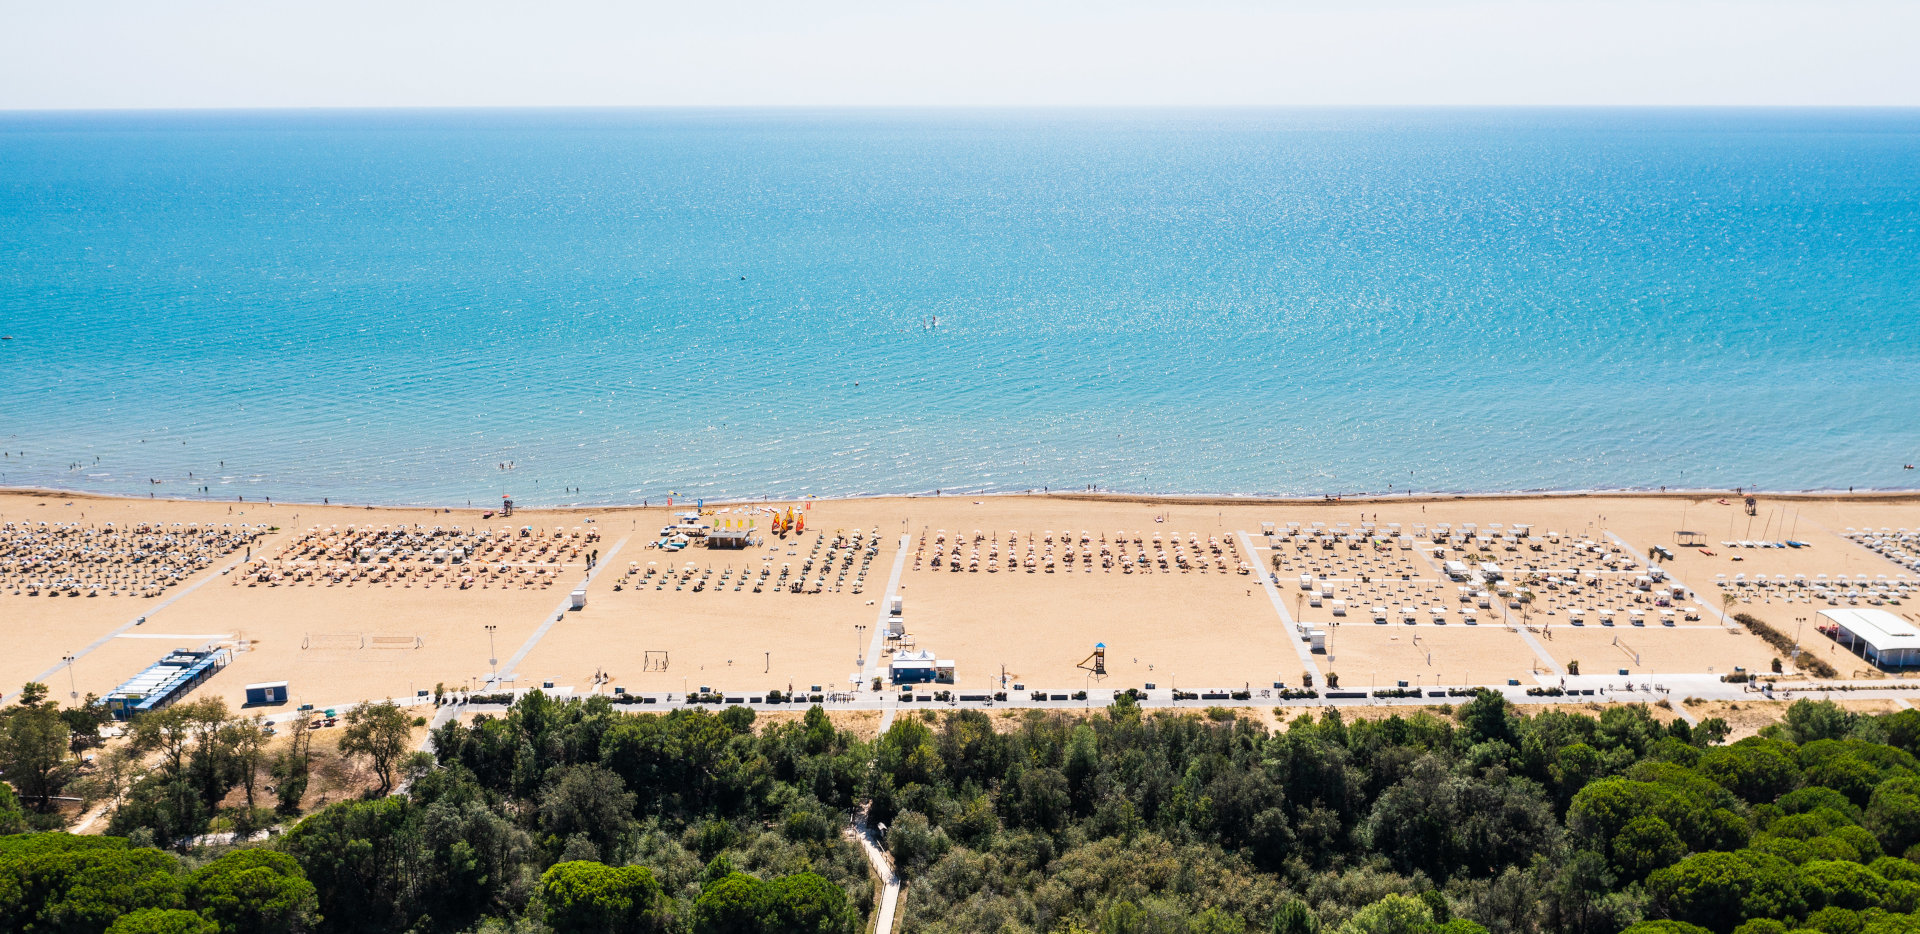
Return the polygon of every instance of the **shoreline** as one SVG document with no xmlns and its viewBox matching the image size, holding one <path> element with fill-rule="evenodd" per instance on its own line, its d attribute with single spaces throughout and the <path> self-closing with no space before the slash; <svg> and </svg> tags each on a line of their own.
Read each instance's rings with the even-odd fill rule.
<svg viewBox="0 0 1920 934">
<path fill-rule="evenodd" d="M 955 500 L 969 498 L 1027 498 L 1096 503 L 1180 506 L 1299 506 L 1343 503 L 1426 504 L 1462 501 L 1543 501 L 1585 498 L 1625 498 L 1649 500 L 1672 500 L 1761 495 L 1772 501 L 1862 503 L 1920 503 L 1920 488 L 1837 491 L 1833 490 L 1697 489 L 1621 489 L 1326 494 L 1310 496 L 1269 496 L 1238 494 L 1153 493 L 1039 490 L 984 492 L 862 494 L 701 500 L 710 507 L 799 502 L 809 500 L 825 502 L 873 502 L 891 500 Z M 175 496 L 142 498 L 132 495 L 50 487 L 0 486 L 0 496 L 55 496 L 112 502 L 219 504 L 234 502 L 223 498 Z M 254 502 L 276 506 L 327 508 L 359 508 L 383 510 L 497 510 L 496 506 L 471 506 L 428 503 L 374 502 L 313 503 L 305 500 L 272 501 L 258 498 Z M 671 507 L 637 503 L 516 504 L 516 509 L 543 512 L 581 512 L 685 507 L 684 499 Z"/>
</svg>

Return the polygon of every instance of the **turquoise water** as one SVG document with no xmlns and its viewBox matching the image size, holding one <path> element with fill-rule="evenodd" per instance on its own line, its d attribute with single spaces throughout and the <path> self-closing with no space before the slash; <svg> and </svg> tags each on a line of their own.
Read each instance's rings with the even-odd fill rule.
<svg viewBox="0 0 1920 934">
<path fill-rule="evenodd" d="M 1920 111 L 691 112 L 514 112 L 0 115 L 0 335 L 0 482 L 120 493 L 403 503 L 624 503 L 666 496 L 834 495 L 1036 488 L 1263 494 L 1730 486 L 1801 489 L 1914 486 L 1920 454 Z"/>
</svg>

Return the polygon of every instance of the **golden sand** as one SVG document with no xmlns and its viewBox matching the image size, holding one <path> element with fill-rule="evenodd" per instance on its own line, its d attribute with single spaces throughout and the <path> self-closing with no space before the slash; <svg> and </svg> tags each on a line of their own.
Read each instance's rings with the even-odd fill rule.
<svg viewBox="0 0 1920 934">
<path fill-rule="evenodd" d="M 911 647 L 953 660 L 960 690 L 996 688 L 1005 681 L 1056 690 L 1142 686 L 1231 689 L 1299 681 L 1303 664 L 1258 574 L 1237 573 L 1240 560 L 1280 577 L 1274 587 L 1286 614 L 1329 628 L 1328 654 L 1313 661 L 1321 671 L 1338 671 L 1343 685 L 1547 683 L 1572 660 L 1588 675 L 1628 669 L 1632 676 L 1764 671 L 1775 655 L 1758 637 L 1727 629 L 1714 574 L 1898 574 L 1908 572 L 1844 537 L 1846 526 L 1920 528 L 1915 497 L 1762 497 L 1751 534 L 1738 497 L 1662 495 L 1480 497 L 1382 502 L 1153 500 L 1102 496 L 998 496 L 815 501 L 806 533 L 740 552 L 695 548 L 673 555 L 646 547 L 672 518 L 668 509 L 520 510 L 512 519 L 482 520 L 479 512 L 117 499 L 42 492 L 0 492 L 0 522 L 268 522 L 281 530 L 250 545 L 254 557 L 326 565 L 325 558 L 286 552 L 315 526 L 598 529 L 600 540 L 538 561 L 550 582 L 460 586 L 469 567 L 429 564 L 385 581 L 319 576 L 265 583 L 240 565 L 244 550 L 218 560 L 157 598 L 0 596 L 10 651 L 0 654 L 0 686 L 44 675 L 57 696 L 69 691 L 63 657 L 105 640 L 71 666 L 74 690 L 103 694 L 173 648 L 221 642 L 239 650 L 229 668 L 199 689 L 239 705 L 247 682 L 289 680 L 294 702 L 326 706 L 405 695 L 442 685 L 479 688 L 497 670 L 513 685 L 677 693 L 700 688 L 754 695 L 770 688 L 846 690 L 867 657 L 895 563 Z M 1531 526 L 1532 545 L 1523 539 L 1508 552 L 1503 533 L 1470 547 L 1516 574 L 1530 562 L 1546 568 L 1584 564 L 1603 582 L 1549 590 L 1541 579 L 1523 613 L 1496 599 L 1480 608 L 1438 569 L 1460 551 L 1433 558 L 1431 541 L 1404 549 L 1387 533 L 1396 522 L 1409 535 L 1415 525 Z M 821 535 L 878 531 L 879 548 L 860 577 L 856 558 L 843 584 L 836 569 L 819 594 L 753 586 L 761 567 L 799 570 Z M 1702 617 L 1659 623 L 1630 578 L 1643 571 L 1647 548 L 1666 545 L 1676 556 L 1661 563 L 1700 598 L 1675 607 Z M 1298 540 L 1268 545 L 1262 523 L 1375 524 L 1387 548 L 1299 550 Z M 1737 606 L 1790 633 L 1823 604 L 1775 592 L 1748 592 Z M 971 555 L 975 529 L 983 535 L 980 570 L 930 566 L 939 529 Z M 1309 605 L 1296 580 L 1303 570 L 1332 577 L 1348 615 Z M 1811 549 L 1724 549 L 1716 543 L 1734 532 L 1783 539 L 1782 526 Z M 1868 666 L 1813 632 L 1810 622 L 1802 642 L 1845 674 Z M 695 563 L 702 590 L 645 581 L 649 562 L 661 569 Z M 1103 543 L 1149 554 L 1149 570 L 1127 571 L 1100 558 Z M 585 609 L 567 611 L 568 593 L 585 578 L 588 551 L 600 551 L 601 569 L 587 589 Z M 1029 541 L 1044 555 L 1044 535 L 1055 535 L 1055 567 L 1026 569 Z M 1713 543 L 1703 550 L 1675 546 L 1675 530 L 1704 530 Z M 1103 679 L 1080 666 L 1104 642 L 1107 674 Z M 1601 627 L 1596 611 L 1607 605 L 1616 611 L 1615 626 Z M 1177 533 L 1190 568 L 1181 570 L 1170 544 Z M 1651 615 L 1633 627 L 1624 613 L 1641 607 Z M 1391 621 L 1376 624 L 1371 606 L 1389 606 Z M 1002 550 L 994 571 L 985 568 L 993 542 Z M 1416 624 L 1402 622 L 1400 606 L 1416 606 Z M 1609 555 L 1634 572 L 1602 570 Z M 1586 610 L 1582 626 L 1574 627 L 1568 610 Z M 1912 618 L 1912 605 L 1883 608 Z M 1069 532 L 1076 561 L 1064 562 Z"/>
</svg>

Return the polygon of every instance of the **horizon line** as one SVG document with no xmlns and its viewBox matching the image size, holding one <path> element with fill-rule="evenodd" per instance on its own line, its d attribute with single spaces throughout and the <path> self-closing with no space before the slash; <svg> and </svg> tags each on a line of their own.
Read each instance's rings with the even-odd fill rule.
<svg viewBox="0 0 1920 934">
<path fill-rule="evenodd" d="M 632 104 L 344 104 L 223 105 L 173 106 L 0 106 L 0 116 L 42 114 L 227 113 L 465 111 L 499 112 L 556 111 L 950 111 L 1056 112 L 1061 111 L 1177 111 L 1200 112 L 1323 111 L 1583 111 L 1636 110 L 1675 111 L 1920 111 L 1920 102 L 1899 104 L 1871 103 L 1277 103 L 1058 103 L 1036 104 L 1010 103 L 658 103 Z"/>
</svg>

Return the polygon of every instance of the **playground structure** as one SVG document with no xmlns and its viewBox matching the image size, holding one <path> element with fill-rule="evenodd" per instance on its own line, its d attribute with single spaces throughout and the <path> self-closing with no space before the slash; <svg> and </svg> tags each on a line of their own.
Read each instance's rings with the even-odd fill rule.
<svg viewBox="0 0 1920 934">
<path fill-rule="evenodd" d="M 1106 664 L 1106 647 L 1104 643 L 1096 643 L 1092 652 L 1087 658 L 1082 660 L 1076 667 L 1087 671 L 1097 678 L 1103 678 L 1107 675 Z"/>
</svg>

